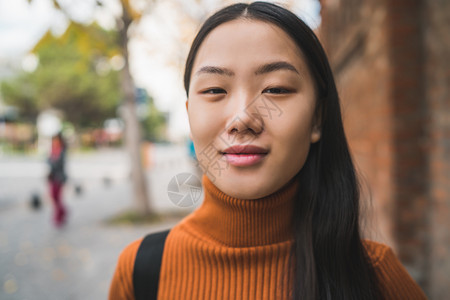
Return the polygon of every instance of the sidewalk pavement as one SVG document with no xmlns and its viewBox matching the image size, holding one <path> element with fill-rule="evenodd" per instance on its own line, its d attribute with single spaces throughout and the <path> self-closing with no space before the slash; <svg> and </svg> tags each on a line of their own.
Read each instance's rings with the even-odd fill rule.
<svg viewBox="0 0 450 300">
<path fill-rule="evenodd" d="M 68 223 L 61 229 L 55 228 L 52 223 L 52 209 L 50 201 L 46 195 L 39 190 L 44 199 L 43 205 L 40 210 L 32 210 L 26 197 L 37 186 L 45 186 L 44 178 L 24 178 L 24 190 L 28 185 L 28 194 L 24 191 L 18 200 L 4 198 L 0 200 L 0 299 L 13 300 L 106 299 L 110 283 L 119 253 L 129 243 L 149 233 L 173 227 L 180 220 L 173 220 L 158 224 L 137 226 L 125 225 L 110 225 L 105 222 L 108 218 L 129 209 L 133 205 L 131 183 L 128 176 L 107 179 L 103 175 L 94 177 L 80 176 L 73 181 L 82 185 L 83 193 L 77 197 L 71 182 L 66 187 L 64 193 L 65 202 L 68 208 Z M 172 177 L 181 172 L 194 172 L 187 158 L 183 157 L 180 150 L 173 149 L 172 154 L 166 149 L 155 149 L 155 156 L 160 151 L 160 158 L 156 157 L 153 166 L 147 173 L 152 198 L 158 211 L 182 211 L 168 200 L 167 191 L 167 183 Z M 0 198 L 4 189 L 14 190 L 13 182 L 17 183 L 19 179 L 13 180 L 0 173 Z M 75 162 L 79 159 L 78 168 L 90 160 L 85 158 L 72 158 Z M 122 163 L 113 155 L 116 165 Z M 100 174 L 100 167 L 94 170 Z"/>
</svg>

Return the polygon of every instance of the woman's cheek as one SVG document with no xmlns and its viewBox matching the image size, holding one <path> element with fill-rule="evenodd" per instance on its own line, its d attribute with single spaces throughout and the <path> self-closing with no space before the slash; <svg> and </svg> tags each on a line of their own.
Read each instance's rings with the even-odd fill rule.
<svg viewBox="0 0 450 300">
<path fill-rule="evenodd" d="M 190 123 L 191 127 L 191 132 L 195 142 L 197 142 L 197 145 L 203 148 L 208 144 L 214 141 L 214 139 L 218 130 L 217 128 L 217 118 L 215 118 L 213 114 L 207 112 L 207 111 L 199 109 L 189 114 Z"/>
</svg>

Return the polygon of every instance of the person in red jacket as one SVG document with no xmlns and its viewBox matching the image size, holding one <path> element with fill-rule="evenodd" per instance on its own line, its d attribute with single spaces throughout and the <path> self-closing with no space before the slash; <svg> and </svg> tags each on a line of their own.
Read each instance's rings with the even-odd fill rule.
<svg viewBox="0 0 450 300">
<path fill-rule="evenodd" d="M 424 294 L 389 248 L 385 245 L 363 239 L 359 225 L 360 204 L 357 177 L 344 132 L 337 90 L 325 52 L 313 31 L 293 13 L 277 5 L 265 2 L 256 2 L 249 4 L 234 4 L 219 11 L 206 20 L 193 42 L 186 63 L 184 81 L 187 97 L 186 106 L 197 159 L 203 171 L 204 201 L 199 208 L 171 229 L 165 241 L 157 293 L 158 299 L 285 299 L 322 300 L 426 299 Z M 142 238 L 129 245 L 121 254 L 111 285 L 109 299 L 136 299 L 133 277 L 136 255 L 141 244 Z"/>
<path fill-rule="evenodd" d="M 48 162 L 50 169 L 48 176 L 48 180 L 50 189 L 50 194 L 53 202 L 54 212 L 54 224 L 58 227 L 62 226 L 65 222 L 67 213 L 66 209 L 63 203 L 62 194 L 64 184 L 66 181 L 67 177 L 65 169 L 66 155 L 66 143 L 61 133 L 59 133 L 52 137 L 50 154 L 48 160 Z"/>
</svg>

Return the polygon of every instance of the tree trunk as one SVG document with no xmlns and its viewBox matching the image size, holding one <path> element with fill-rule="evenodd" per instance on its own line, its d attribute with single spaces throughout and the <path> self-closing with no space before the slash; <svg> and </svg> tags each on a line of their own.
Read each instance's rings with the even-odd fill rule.
<svg viewBox="0 0 450 300">
<path fill-rule="evenodd" d="M 147 215 L 151 213 L 150 200 L 148 196 L 147 184 L 146 179 L 142 165 L 141 146 L 141 134 L 140 125 L 136 114 L 135 93 L 135 88 L 134 81 L 131 75 L 129 66 L 128 45 L 128 30 L 132 21 L 124 8 L 121 22 L 123 22 L 120 27 L 120 33 L 122 52 L 125 61 L 125 65 L 121 72 L 121 85 L 122 95 L 124 99 L 123 113 L 125 121 L 125 138 L 127 150 L 130 156 L 132 181 L 135 201 L 138 209 L 140 213 Z"/>
</svg>

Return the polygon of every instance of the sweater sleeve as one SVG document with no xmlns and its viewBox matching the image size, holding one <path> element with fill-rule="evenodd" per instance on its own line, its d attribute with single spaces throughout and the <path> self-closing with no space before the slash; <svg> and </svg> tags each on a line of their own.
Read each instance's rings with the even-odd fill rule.
<svg viewBox="0 0 450 300">
<path fill-rule="evenodd" d="M 139 247 L 142 241 L 142 237 L 141 239 L 135 241 L 128 245 L 122 252 L 119 257 L 118 261 L 109 290 L 109 300 L 134 300 L 133 278 L 133 272 L 136 255 Z"/>
<path fill-rule="evenodd" d="M 385 245 L 367 240 L 366 244 L 368 253 L 373 262 L 375 271 L 376 272 L 384 299 L 389 300 L 399 299 L 418 300 L 426 300 L 427 298 L 419 286 L 412 278 L 393 252 L 391 248 Z"/>
</svg>

